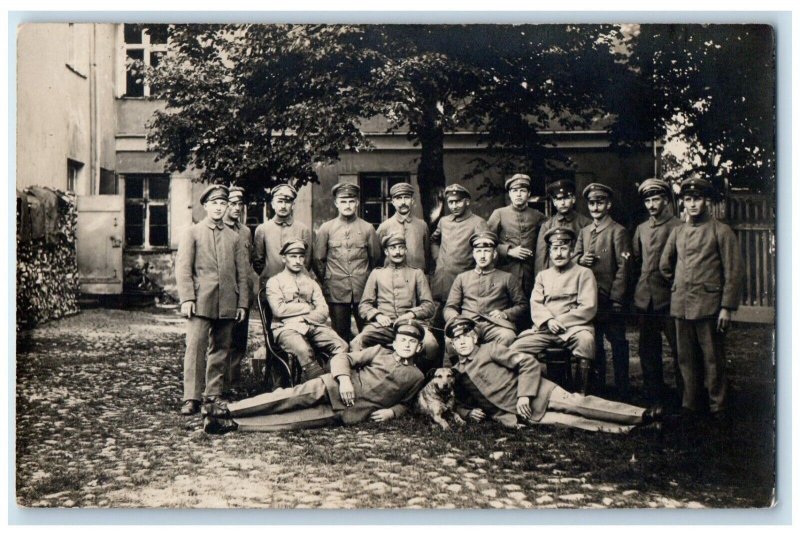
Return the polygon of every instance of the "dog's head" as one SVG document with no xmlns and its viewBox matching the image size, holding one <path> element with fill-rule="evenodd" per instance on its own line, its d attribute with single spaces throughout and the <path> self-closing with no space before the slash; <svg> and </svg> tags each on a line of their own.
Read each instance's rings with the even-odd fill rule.
<svg viewBox="0 0 800 536">
<path fill-rule="evenodd" d="M 453 368 L 437 368 L 428 372 L 429 380 L 429 384 L 433 386 L 434 390 L 439 394 L 446 398 L 452 394 L 455 386 L 456 372 Z"/>
</svg>

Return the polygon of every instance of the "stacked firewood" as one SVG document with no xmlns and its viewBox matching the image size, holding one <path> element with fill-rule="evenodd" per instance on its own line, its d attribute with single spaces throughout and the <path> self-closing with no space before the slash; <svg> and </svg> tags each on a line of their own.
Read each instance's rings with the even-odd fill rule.
<svg viewBox="0 0 800 536">
<path fill-rule="evenodd" d="M 61 318 L 78 312 L 79 283 L 76 247 L 76 232 L 77 218 L 76 201 L 74 195 L 56 190 L 50 190 L 58 198 L 54 232 L 50 232 L 45 237 L 34 238 L 29 231 L 29 223 L 22 218 L 31 217 L 30 212 L 34 207 L 29 205 L 22 211 L 19 203 L 27 203 L 26 196 L 22 196 L 18 204 L 17 233 L 17 287 L 16 291 L 17 317 L 17 330 L 29 328 L 46 321 Z"/>
</svg>

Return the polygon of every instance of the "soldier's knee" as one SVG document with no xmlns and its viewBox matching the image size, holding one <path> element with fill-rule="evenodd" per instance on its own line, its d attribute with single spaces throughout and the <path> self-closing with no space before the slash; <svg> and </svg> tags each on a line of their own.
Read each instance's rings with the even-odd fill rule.
<svg viewBox="0 0 800 536">
<path fill-rule="evenodd" d="M 576 341 L 573 353 L 577 358 L 593 360 L 595 356 L 595 349 L 596 347 L 594 335 L 587 331 L 583 331 L 575 334 L 574 336 Z"/>
<path fill-rule="evenodd" d="M 517 337 L 516 333 L 510 329 L 504 329 L 498 333 L 496 340 L 502 344 L 506 346 L 510 346 L 516 341 Z"/>
</svg>

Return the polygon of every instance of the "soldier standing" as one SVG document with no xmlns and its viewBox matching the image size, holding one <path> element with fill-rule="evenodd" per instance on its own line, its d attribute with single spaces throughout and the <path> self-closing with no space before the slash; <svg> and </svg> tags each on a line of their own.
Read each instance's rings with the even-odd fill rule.
<svg viewBox="0 0 800 536">
<path fill-rule="evenodd" d="M 259 275 L 259 290 L 264 288 L 269 278 L 283 271 L 284 265 L 281 259 L 280 251 L 284 244 L 291 240 L 303 240 L 307 245 L 305 264 L 306 269 L 311 269 L 311 234 L 309 229 L 303 224 L 294 220 L 294 203 L 297 196 L 297 190 L 289 184 L 280 184 L 271 190 L 271 206 L 274 212 L 274 217 L 256 227 L 253 251 L 253 267 Z"/>
<path fill-rule="evenodd" d="M 575 210 L 576 199 L 575 195 L 576 187 L 573 181 L 566 179 L 550 182 L 547 187 L 547 193 L 555 209 L 556 213 L 548 219 L 542 223 L 538 236 L 535 257 L 535 274 L 551 266 L 548 257 L 548 247 L 543 236 L 550 230 L 556 228 L 571 228 L 578 236 L 582 228 L 592 223 L 591 218 L 584 216 Z"/>
<path fill-rule="evenodd" d="M 662 275 L 659 269 L 660 258 L 672 229 L 681 224 L 680 220 L 672 214 L 668 207 L 669 201 L 669 185 L 663 180 L 651 178 L 642 182 L 638 189 L 640 195 L 650 216 L 648 220 L 637 227 L 633 239 L 633 255 L 636 262 L 641 268 L 634 296 L 634 304 L 639 315 L 639 351 L 643 377 L 644 395 L 652 402 L 661 401 L 664 395 L 662 345 L 661 333 L 663 332 L 671 348 L 675 364 L 676 385 L 680 396 L 682 388 L 679 368 L 677 364 L 677 350 L 674 321 L 669 317 L 670 293 L 670 284 Z"/>
<path fill-rule="evenodd" d="M 351 183 L 338 183 L 331 189 L 339 216 L 322 224 L 317 233 L 314 251 L 314 266 L 329 305 L 333 327 L 342 339 L 349 342 L 351 338 L 351 316 L 355 316 L 359 330 L 363 329 L 363 323 L 357 312 L 359 303 L 369 273 L 379 262 L 381 255 L 380 244 L 375 230 L 372 225 L 357 216 L 360 190 L 359 186 Z"/>
<path fill-rule="evenodd" d="M 199 411 L 202 394 L 204 413 L 213 412 L 222 395 L 226 360 L 231 344 L 231 336 L 234 323 L 244 320 L 249 299 L 248 284 L 249 264 L 245 246 L 238 234 L 224 224 L 223 219 L 227 205 L 228 189 L 220 185 L 211 185 L 205 189 L 200 198 L 208 216 L 188 229 L 179 245 L 176 261 L 175 273 L 182 314 L 187 317 L 187 346 L 184 358 L 184 389 L 181 415 L 191 415 Z"/>
<path fill-rule="evenodd" d="M 529 296 L 532 290 L 535 276 L 534 265 L 537 235 L 545 217 L 540 211 L 528 206 L 530 196 L 531 180 L 529 176 L 524 174 L 516 174 L 505 181 L 505 188 L 511 201 L 510 205 L 494 210 L 487 222 L 488 228 L 498 236 L 499 242 L 497 249 L 499 259 L 497 267 L 516 276 L 520 281 L 525 295 Z"/>
<path fill-rule="evenodd" d="M 625 332 L 624 305 L 629 273 L 631 252 L 630 239 L 625 228 L 610 217 L 612 189 L 603 184 L 593 183 L 584 188 L 583 194 L 586 199 L 593 222 L 581 230 L 575 251 L 580 265 L 591 268 L 596 278 L 598 289 L 598 312 L 595 326 L 596 348 L 597 358 L 595 362 L 598 375 L 598 388 L 604 389 L 606 365 L 603 338 L 607 338 L 611 344 L 614 366 L 615 385 L 621 399 L 627 399 L 629 392 L 629 346 Z"/>
<path fill-rule="evenodd" d="M 397 183 L 390 190 L 391 202 L 395 209 L 395 213 L 392 217 L 381 223 L 377 230 L 378 237 L 382 240 L 389 235 L 400 235 L 404 237 L 407 250 L 406 263 L 408 267 L 422 270 L 426 275 L 429 271 L 431 266 L 430 251 L 430 243 L 428 227 L 424 220 L 413 216 L 412 211 L 415 203 L 413 185 L 406 183 Z"/>
<path fill-rule="evenodd" d="M 692 415 L 699 409 L 699 399 L 704 385 L 708 392 L 710 412 L 714 418 L 723 421 L 727 411 L 727 380 L 725 366 L 724 334 L 730 328 L 732 312 L 739 307 L 743 272 L 740 249 L 735 235 L 730 227 L 716 220 L 709 212 L 709 199 L 713 193 L 711 183 L 703 178 L 692 177 L 682 181 L 680 193 L 689 221 L 673 228 L 660 259 L 660 272 L 669 281 L 673 281 L 670 313 L 675 318 L 679 365 L 684 384 L 682 409 Z"/>
</svg>

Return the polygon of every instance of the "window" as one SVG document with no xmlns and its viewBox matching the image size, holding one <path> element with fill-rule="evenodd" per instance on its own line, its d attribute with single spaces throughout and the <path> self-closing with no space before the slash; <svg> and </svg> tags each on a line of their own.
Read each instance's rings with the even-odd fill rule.
<svg viewBox="0 0 800 536">
<path fill-rule="evenodd" d="M 135 62 L 141 62 L 146 66 L 156 67 L 167 50 L 167 25 L 163 24 L 153 25 L 124 24 L 124 43 L 126 67 L 126 76 L 125 97 L 141 98 L 155 95 L 155 88 L 144 83 L 143 74 L 137 70 L 133 64 Z"/>
<path fill-rule="evenodd" d="M 116 173 L 112 170 L 109 170 L 104 168 L 100 168 L 100 174 L 99 195 L 118 195 L 118 181 Z"/>
<path fill-rule="evenodd" d="M 125 186 L 125 240 L 127 246 L 147 248 L 164 247 L 169 247 L 169 201 L 170 179 L 169 175 L 163 174 L 132 174 L 124 176 Z"/>
<path fill-rule="evenodd" d="M 67 191 L 72 192 L 76 192 L 76 188 L 79 183 L 84 164 L 68 158 L 67 163 Z"/>
<path fill-rule="evenodd" d="M 389 193 L 392 186 L 402 182 L 410 182 L 410 177 L 408 173 L 362 173 L 359 177 L 361 192 L 361 197 L 360 201 L 362 218 L 376 227 L 394 214 L 394 210 Z"/>
</svg>

